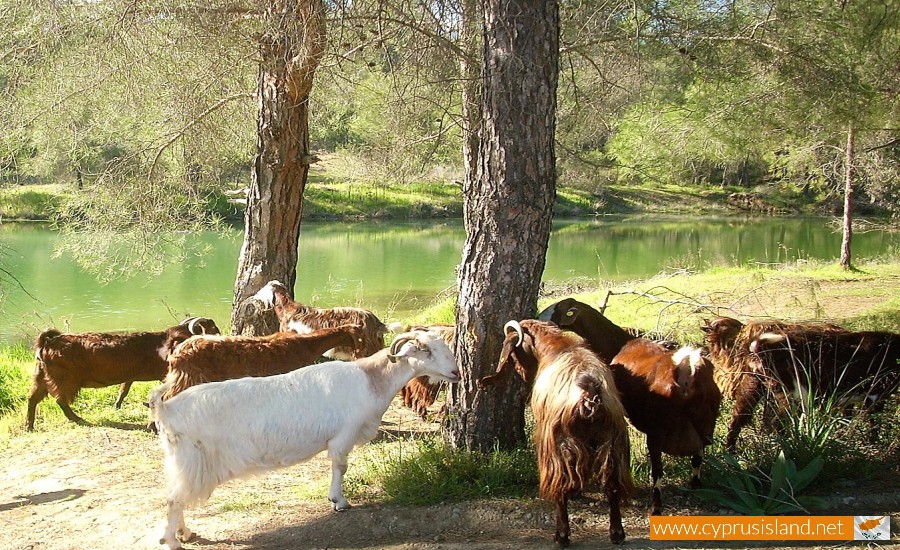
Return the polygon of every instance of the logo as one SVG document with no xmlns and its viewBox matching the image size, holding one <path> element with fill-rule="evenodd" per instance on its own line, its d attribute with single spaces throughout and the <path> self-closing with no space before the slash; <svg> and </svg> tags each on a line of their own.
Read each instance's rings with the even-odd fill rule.
<svg viewBox="0 0 900 550">
<path fill-rule="evenodd" d="M 854 516 L 854 540 L 864 540 L 868 541 L 881 540 L 890 540 L 890 516 Z"/>
</svg>

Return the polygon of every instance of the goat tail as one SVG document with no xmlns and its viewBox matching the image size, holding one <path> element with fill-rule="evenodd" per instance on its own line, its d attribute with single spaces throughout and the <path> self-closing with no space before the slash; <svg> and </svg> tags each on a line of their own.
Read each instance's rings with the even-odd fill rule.
<svg viewBox="0 0 900 550">
<path fill-rule="evenodd" d="M 49 329 L 40 333 L 35 343 L 35 358 L 39 361 L 43 361 L 43 356 L 44 350 L 52 339 L 62 335 L 62 333 L 55 329 Z"/>
</svg>

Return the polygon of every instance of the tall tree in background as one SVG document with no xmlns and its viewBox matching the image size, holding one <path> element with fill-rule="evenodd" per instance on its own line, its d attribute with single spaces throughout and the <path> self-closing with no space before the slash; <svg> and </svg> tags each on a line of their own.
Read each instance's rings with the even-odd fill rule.
<svg viewBox="0 0 900 550">
<path fill-rule="evenodd" d="M 264 27 L 260 42 L 260 65 L 257 91 L 259 106 L 257 133 L 257 152 L 254 159 L 245 215 L 245 234 L 238 265 L 234 291 L 234 306 L 232 314 L 232 329 L 234 333 L 265 332 L 263 320 L 248 316 L 241 304 L 269 280 L 277 279 L 292 289 L 296 280 L 300 224 L 302 217 L 303 194 L 312 157 L 309 150 L 308 103 L 314 74 L 325 49 L 325 16 L 322 3 L 318 0 L 274 0 L 267 3 L 264 10 Z"/>
<path fill-rule="evenodd" d="M 474 178 L 466 178 L 464 216 L 467 235 L 459 275 L 459 296 L 456 309 L 457 355 L 465 380 L 450 390 L 445 426 L 453 446 L 488 451 L 498 445 L 507 449 L 524 441 L 524 418 L 521 388 L 513 385 L 484 392 L 476 390 L 476 380 L 495 369 L 503 338 L 502 328 L 508 320 L 534 316 L 549 237 L 556 186 L 554 139 L 559 50 L 559 12 L 557 2 L 518 0 L 482 0 L 484 55 L 482 73 L 482 112 L 476 171 Z"/>
</svg>

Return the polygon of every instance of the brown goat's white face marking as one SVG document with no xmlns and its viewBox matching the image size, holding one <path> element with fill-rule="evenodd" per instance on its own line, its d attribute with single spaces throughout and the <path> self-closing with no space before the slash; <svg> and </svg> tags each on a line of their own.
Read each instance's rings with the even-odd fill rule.
<svg viewBox="0 0 900 550">
<path fill-rule="evenodd" d="M 274 285 L 275 283 L 280 284 L 275 281 L 267 284 L 258 291 L 253 297 L 263 303 L 268 307 L 274 307 L 275 302 Z"/>
<path fill-rule="evenodd" d="M 313 332 L 313 328 L 303 322 L 299 320 L 293 320 L 288 323 L 288 328 L 293 331 L 299 334 L 309 334 Z"/>
<path fill-rule="evenodd" d="M 164 345 L 161 346 L 157 348 L 157 353 L 159 356 L 163 361 L 167 360 L 169 353 L 169 347 L 164 344 Z"/>
</svg>

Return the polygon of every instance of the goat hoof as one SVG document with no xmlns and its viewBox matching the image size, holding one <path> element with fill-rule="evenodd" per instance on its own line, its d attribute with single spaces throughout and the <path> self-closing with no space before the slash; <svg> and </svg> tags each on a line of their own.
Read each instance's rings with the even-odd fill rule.
<svg viewBox="0 0 900 550">
<path fill-rule="evenodd" d="M 346 499 L 342 498 L 340 499 L 329 499 L 332 503 L 334 511 L 341 512 L 345 511 L 351 508 L 350 503 Z"/>
<path fill-rule="evenodd" d="M 561 548 L 565 548 L 569 547 L 570 543 L 570 539 L 568 535 L 564 535 L 557 532 L 554 535 L 554 541 L 558 543 Z"/>
<path fill-rule="evenodd" d="M 622 544 L 625 539 L 625 534 L 624 529 L 620 528 L 614 528 L 610 530 L 609 535 L 611 543 L 616 544 Z"/>
<path fill-rule="evenodd" d="M 195 538 L 195 533 L 189 529 L 185 528 L 184 530 L 179 530 L 176 534 L 176 539 L 182 542 L 189 542 Z"/>
</svg>

